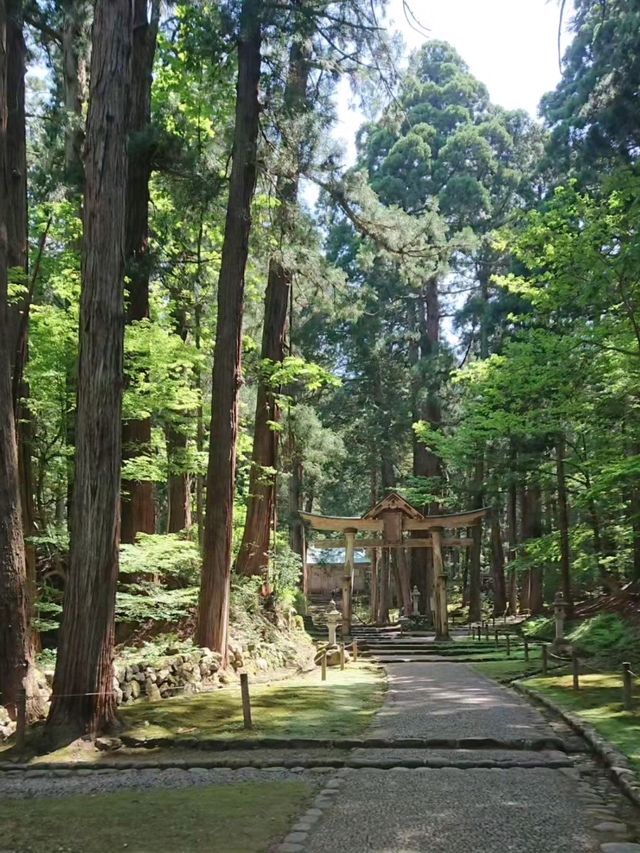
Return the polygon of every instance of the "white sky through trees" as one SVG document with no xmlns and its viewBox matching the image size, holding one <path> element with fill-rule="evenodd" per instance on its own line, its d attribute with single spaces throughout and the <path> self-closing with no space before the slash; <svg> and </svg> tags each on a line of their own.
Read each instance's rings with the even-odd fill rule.
<svg viewBox="0 0 640 853">
<path fill-rule="evenodd" d="M 403 11 L 403 0 L 390 0 L 388 22 L 391 28 L 400 31 L 409 51 L 416 49 L 430 37 L 450 42 L 468 64 L 472 73 L 487 86 L 493 102 L 510 109 L 523 108 L 535 117 L 540 97 L 555 87 L 560 78 L 557 43 L 560 9 L 560 0 L 407 0 L 409 7 L 427 33 L 410 25 Z M 347 160 L 351 164 L 355 155 L 354 137 L 364 117 L 353 106 L 353 99 L 347 86 L 341 89 L 338 104 L 339 123 L 334 135 L 344 143 Z M 571 15 L 571 1 L 565 10 L 563 48 L 567 45 L 566 25 Z"/>
</svg>

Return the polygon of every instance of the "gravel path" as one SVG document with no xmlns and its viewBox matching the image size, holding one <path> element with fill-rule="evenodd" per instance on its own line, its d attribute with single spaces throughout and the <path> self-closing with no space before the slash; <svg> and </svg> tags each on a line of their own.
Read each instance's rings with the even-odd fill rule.
<svg viewBox="0 0 640 853">
<path fill-rule="evenodd" d="M 593 839 L 585 828 L 581 805 L 575 794 L 575 782 L 558 771 L 544 769 L 494 770 L 425 769 L 409 771 L 351 770 L 345 772 L 344 783 L 331 809 L 327 810 L 303 848 L 306 853 L 360 853 L 367 850 L 383 853 L 481 853 L 492 851 L 527 853 L 585 853 L 593 849 Z"/>
<path fill-rule="evenodd" d="M 386 666 L 389 678 L 389 689 L 385 703 L 369 731 L 370 736 L 401 737 L 441 737 L 452 738 L 473 737 L 491 737 L 500 739 L 533 738 L 552 734 L 541 714 L 520 697 L 491 681 L 464 664 L 435 663 L 391 664 Z"/>
<path fill-rule="evenodd" d="M 278 853 L 482 853 L 495 850 L 501 853 L 595 853 L 640 853 L 640 847 L 607 847 L 601 843 L 634 840 L 638 829 L 617 819 L 612 806 L 592 790 L 592 782 L 581 778 L 588 760 L 582 755 L 572 768 L 570 755 L 546 750 L 536 754 L 522 750 L 421 750 L 419 754 L 430 753 L 431 760 L 444 759 L 442 767 L 435 766 L 381 770 L 367 767 L 366 762 L 380 756 L 379 750 L 357 750 L 352 755 L 362 759 L 362 768 L 340 770 L 315 801 L 318 808 L 302 818 L 278 849 Z M 530 739 L 554 734 L 541 714 L 526 702 L 463 664 L 416 663 L 386 667 L 390 681 L 388 697 L 368 733 L 373 736 L 397 737 Z M 473 763 L 485 759 L 504 765 L 488 769 Z M 393 754 L 415 758 L 417 750 L 391 750 Z M 461 766 L 444 766 L 454 761 Z"/>
</svg>

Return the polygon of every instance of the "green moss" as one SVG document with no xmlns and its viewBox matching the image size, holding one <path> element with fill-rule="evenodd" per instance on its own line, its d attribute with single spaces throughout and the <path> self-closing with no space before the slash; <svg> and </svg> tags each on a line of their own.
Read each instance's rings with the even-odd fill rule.
<svg viewBox="0 0 640 853">
<path fill-rule="evenodd" d="M 569 638 L 581 651 L 599 658 L 611 659 L 614 664 L 620 663 L 624 660 L 639 660 L 640 650 L 640 636 L 637 630 L 629 623 L 616 614 L 610 613 L 601 613 L 596 616 L 584 621 L 570 631 Z"/>
<path fill-rule="evenodd" d="M 296 782 L 243 783 L 241 784 L 176 790 L 132 791 L 51 799 L 7 800 L 0 804 L 0 825 L 2 829 L 2 846 L 18 853 L 49 853 L 53 850 L 69 853 L 107 853 L 125 848 L 141 853 L 173 853 L 177 851 L 206 850 L 210 853 L 260 853 L 267 850 L 286 833 L 293 820 L 310 800 L 313 792 L 310 786 Z"/>
<path fill-rule="evenodd" d="M 568 675 L 556 677 L 534 677 L 525 682 L 527 687 L 548 698 L 564 709 L 578 716 L 598 731 L 603 737 L 627 756 L 638 770 L 640 770 L 640 681 L 635 681 L 635 696 L 636 710 L 629 712 L 624 711 L 622 705 L 622 681 L 620 673 L 588 673 L 580 676 L 580 688 L 577 692 L 572 689 L 572 677 Z"/>
<path fill-rule="evenodd" d="M 473 663 L 473 668 L 488 677 L 498 681 L 508 681 L 539 670 L 540 666 L 540 660 L 532 660 L 525 662 L 523 657 L 517 658 L 504 658 L 500 660 Z"/>
<path fill-rule="evenodd" d="M 382 702 L 384 686 L 383 677 L 379 670 L 366 663 L 349 664 L 344 671 L 329 667 L 326 682 L 321 682 L 318 670 L 309 676 L 274 683 L 250 685 L 253 725 L 253 731 L 244 731 L 240 692 L 237 686 L 213 692 L 133 705 L 122 710 L 122 717 L 128 734 L 142 738 L 192 736 L 201 738 L 232 737 L 240 739 L 257 736 L 298 737 L 329 737 L 355 735 L 364 731 Z"/>
</svg>

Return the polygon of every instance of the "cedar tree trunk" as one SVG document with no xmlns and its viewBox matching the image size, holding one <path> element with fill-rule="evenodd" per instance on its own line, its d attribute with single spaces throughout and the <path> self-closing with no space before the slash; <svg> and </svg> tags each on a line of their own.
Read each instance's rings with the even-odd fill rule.
<svg viewBox="0 0 640 853">
<path fill-rule="evenodd" d="M 133 23 L 131 0 L 96 0 L 92 37 L 91 81 L 85 156 L 85 193 L 77 421 L 76 426 L 76 472 L 73 500 L 69 567 L 64 596 L 63 615 L 48 726 L 57 735 L 77 736 L 98 731 L 115 720 L 116 703 L 112 689 L 115 597 L 118 572 L 121 429 L 123 377 L 125 223 L 127 167 L 126 133 Z"/>
<path fill-rule="evenodd" d="M 8 225 L 6 217 L 11 196 L 9 167 L 7 152 L 7 5 L 4 0 L 0 0 L 0 704 L 5 705 L 11 717 L 15 719 L 18 693 L 22 687 L 30 665 L 30 610 L 22 522 L 17 446 L 11 384 L 12 361 L 13 353 L 10 347 L 9 321 L 7 301 L 8 271 Z"/>
<path fill-rule="evenodd" d="M 232 538 L 233 505 L 235 490 L 236 446 L 238 423 L 238 394 L 241 383 L 241 343 L 245 270 L 251 224 L 251 206 L 257 176 L 257 141 L 259 126 L 259 91 L 261 56 L 261 0 L 243 0 L 240 19 L 240 34 L 238 48 L 238 77 L 232 166 L 218 289 L 218 303 L 212 386 L 212 404 L 202 571 L 200 591 L 197 637 L 198 645 L 217 650 L 226 662 Z"/>
<path fill-rule="evenodd" d="M 276 397 L 280 389 L 272 387 L 267 376 L 262 376 L 258 386 L 246 522 L 236 564 L 237 573 L 247 576 L 265 574 L 268 569 L 268 556 L 276 487 L 273 472 L 277 466 L 279 431 L 274 427 L 280 416 Z M 262 360 L 276 365 L 281 363 L 284 357 L 288 310 L 292 283 L 292 276 L 280 252 L 270 257 L 265 303 L 261 353 Z M 285 120 L 291 121 L 305 111 L 308 76 L 310 69 L 306 47 L 299 38 L 295 38 L 290 49 L 287 81 L 284 96 Z M 280 228 L 280 240 L 285 247 L 292 229 L 290 220 L 296 204 L 298 195 L 300 161 L 302 156 L 300 140 L 287 141 L 285 132 L 283 139 L 284 148 L 294 157 L 293 171 L 279 176 L 276 189 L 277 212 Z"/>
<path fill-rule="evenodd" d="M 159 19 L 159 0 L 153 0 L 150 21 L 147 16 L 147 0 L 134 0 L 134 28 L 128 125 L 129 135 L 129 152 L 126 211 L 126 242 L 127 276 L 129 280 L 129 298 L 127 322 L 137 322 L 149 317 L 149 183 L 151 172 L 152 150 L 144 135 L 150 124 L 152 73 Z M 138 532 L 151 533 L 155 532 L 155 512 L 152 481 L 123 480 L 123 492 L 121 502 L 121 542 L 133 543 Z M 151 419 L 145 418 L 126 421 L 123 425 L 123 461 L 148 453 L 151 439 Z"/>
</svg>

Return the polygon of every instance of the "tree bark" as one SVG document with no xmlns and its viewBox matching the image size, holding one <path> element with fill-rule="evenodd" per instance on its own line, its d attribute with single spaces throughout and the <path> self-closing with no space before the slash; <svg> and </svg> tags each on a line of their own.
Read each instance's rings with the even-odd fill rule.
<svg viewBox="0 0 640 853">
<path fill-rule="evenodd" d="M 76 428 L 76 472 L 72 515 L 70 557 L 48 729 L 54 736 L 92 734 L 115 721 L 116 701 L 112 690 L 115 598 L 118 570 L 124 318 L 123 282 L 124 270 L 127 161 L 126 126 L 133 25 L 131 0 L 96 0 L 92 37 L 91 82 L 85 153 L 85 193 L 77 421 Z"/>
<path fill-rule="evenodd" d="M 417 301 L 418 315 L 414 318 L 419 335 L 418 344 L 411 355 L 414 377 L 412 385 L 413 415 L 415 421 L 423 420 L 436 430 L 441 425 L 441 411 L 438 376 L 436 361 L 439 355 L 441 322 L 438 283 L 435 277 L 426 282 L 421 298 Z M 422 612 L 428 619 L 431 615 L 431 602 L 434 586 L 433 555 L 430 549 L 411 549 L 411 583 L 419 588 Z M 442 460 L 413 435 L 413 476 L 435 480 L 442 476 Z M 420 367 L 425 364 L 432 367 L 430 378 L 427 383 L 427 392 L 424 398 L 424 384 Z M 422 507 L 423 512 L 438 511 L 437 505 Z M 420 532 L 411 535 L 420 539 Z"/>
<path fill-rule="evenodd" d="M 469 571 L 469 621 L 473 622 L 481 620 L 482 610 L 481 581 L 482 533 L 482 526 L 478 524 L 471 528 L 472 543 L 470 548 Z M 484 494 L 484 449 L 478 453 L 474 474 L 472 493 L 473 497 L 473 508 L 477 508 L 482 505 Z"/>
<path fill-rule="evenodd" d="M 495 616 L 502 615 L 506 609 L 507 601 L 505 574 L 505 560 L 498 511 L 496 507 L 492 513 L 491 518 L 491 545 L 494 603 L 493 611 Z"/>
<path fill-rule="evenodd" d="M 569 513 L 565 466 L 565 435 L 559 435 L 556 444 L 556 470 L 558 505 L 558 521 L 560 540 L 560 548 L 561 584 L 567 610 L 567 615 L 571 617 L 573 609 L 573 598 L 571 578 L 571 560 L 569 534 Z"/>
<path fill-rule="evenodd" d="M 134 0 L 134 29 L 128 122 L 129 146 L 128 178 L 127 182 L 126 239 L 127 275 L 129 283 L 128 323 L 139 322 L 149 317 L 149 186 L 152 151 L 144 136 L 150 125 L 152 74 L 160 12 L 160 0 L 153 0 L 150 19 L 147 10 L 147 0 Z M 155 532 L 155 512 L 152 481 L 142 480 L 123 480 L 123 492 L 121 500 L 121 541 L 127 543 L 133 543 L 138 532 L 151 533 Z M 123 423 L 123 461 L 149 453 L 151 438 L 151 418 L 129 420 Z"/>
<path fill-rule="evenodd" d="M 277 466 L 279 432 L 274 426 L 279 421 L 280 415 L 277 398 L 280 389 L 272 386 L 267 377 L 261 377 L 258 385 L 247 514 L 242 541 L 236 563 L 237 573 L 247 576 L 265 574 L 268 568 L 268 555 L 276 486 L 274 472 Z M 292 229 L 291 219 L 297 202 L 302 152 L 301 140 L 287 140 L 285 131 L 282 142 L 285 150 L 293 160 L 293 165 L 287 164 L 287 173 L 278 176 L 276 189 L 277 211 L 281 248 L 270 258 L 266 293 L 261 351 L 261 358 L 271 364 L 279 364 L 283 361 L 287 328 L 287 316 L 291 293 L 292 275 L 284 260 L 282 247 L 287 245 Z M 290 49 L 287 80 L 284 96 L 284 121 L 292 121 L 307 109 L 307 86 L 310 69 L 307 42 L 295 36 Z M 302 0 L 297 0 L 296 5 L 302 7 Z"/>
<path fill-rule="evenodd" d="M 13 12 L 12 5 L 0 0 L 0 703 L 5 705 L 11 718 L 16 718 L 18 696 L 28 675 L 31 662 L 29 594 L 23 535 L 17 448 L 11 381 L 13 352 L 10 348 L 9 314 L 7 301 L 9 249 L 7 216 L 11 195 L 11 178 L 7 153 L 7 92 L 8 74 L 7 11 Z"/>
<path fill-rule="evenodd" d="M 170 427 L 166 430 L 167 446 L 167 454 L 169 466 L 168 487 L 168 510 L 167 533 L 174 533 L 190 529 L 192 525 L 191 500 L 191 480 L 188 474 L 184 472 L 184 457 L 187 447 L 187 437 L 177 430 Z"/>
<path fill-rule="evenodd" d="M 525 512 L 523 512 L 523 541 L 538 539 L 542 533 L 542 520 L 541 516 L 542 506 L 540 485 L 531 482 L 526 488 L 524 494 Z M 543 610 L 544 604 L 543 567 L 536 563 L 532 563 L 528 571 L 528 580 L 529 584 L 528 595 L 528 607 L 533 615 L 539 615 Z"/>
<path fill-rule="evenodd" d="M 507 518 L 509 549 L 508 553 L 509 567 L 509 580 L 508 593 L 509 611 L 511 615 L 516 615 L 518 611 L 518 587 L 516 570 L 512 566 L 517 554 L 517 490 L 515 480 L 512 479 L 508 486 L 507 501 Z M 515 456 L 512 463 L 515 468 Z"/>
<path fill-rule="evenodd" d="M 203 561 L 199 602 L 197 644 L 217 650 L 226 662 L 231 559 L 233 506 L 235 489 L 236 447 L 238 424 L 238 393 L 241 382 L 241 341 L 245 271 L 251 222 L 251 203 L 255 189 L 257 169 L 257 141 L 259 125 L 259 89 L 261 57 L 261 0 L 243 0 L 240 18 L 240 35 L 238 49 L 238 76 L 233 157 L 218 290 L 218 304 L 212 385 L 212 404 Z"/>
</svg>

